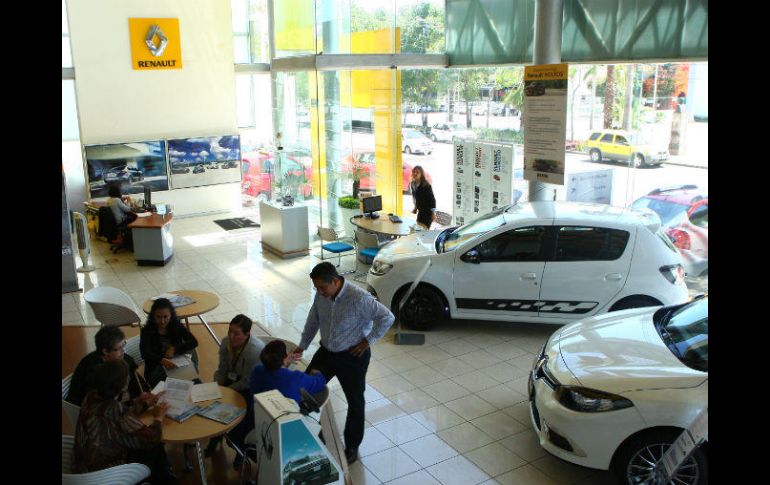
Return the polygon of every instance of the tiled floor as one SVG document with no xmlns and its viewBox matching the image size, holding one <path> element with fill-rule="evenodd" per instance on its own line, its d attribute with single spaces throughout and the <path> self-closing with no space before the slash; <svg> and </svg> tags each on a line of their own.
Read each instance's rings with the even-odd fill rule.
<svg viewBox="0 0 770 485">
<path fill-rule="evenodd" d="M 520 324 L 502 324 L 453 320 L 427 333 L 425 346 L 396 346 L 389 335 L 374 345 L 367 380 L 366 435 L 360 449 L 361 459 L 350 467 L 354 484 L 447 485 L 611 484 L 610 474 L 578 467 L 552 457 L 540 447 L 530 421 L 526 401 L 526 376 L 535 354 L 556 327 Z M 284 261 L 261 251 L 259 230 L 226 232 L 211 221 L 230 216 L 221 214 L 173 220 L 174 257 L 166 267 L 137 267 L 131 253 L 111 254 L 106 244 L 93 240 L 91 260 L 99 269 L 87 274 L 79 274 L 84 291 L 96 286 L 112 286 L 128 292 L 140 307 L 145 300 L 162 292 L 180 289 L 215 291 L 222 300 L 219 307 L 206 316 L 211 321 L 229 321 L 236 313 L 244 313 L 261 323 L 277 336 L 298 342 L 314 293 L 307 273 L 321 260 L 313 256 Z M 80 293 L 62 295 L 62 325 L 99 325 Z M 338 426 L 344 425 L 346 402 L 337 382 L 331 381 L 332 395 Z M 352 269 L 354 261 L 351 256 L 343 259 L 343 269 Z M 317 350 L 317 336 L 307 355 Z"/>
</svg>

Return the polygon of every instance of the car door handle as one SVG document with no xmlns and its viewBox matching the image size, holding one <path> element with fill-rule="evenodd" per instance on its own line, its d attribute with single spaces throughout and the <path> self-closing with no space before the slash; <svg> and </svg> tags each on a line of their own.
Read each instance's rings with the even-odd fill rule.
<svg viewBox="0 0 770 485">
<path fill-rule="evenodd" d="M 618 281 L 622 279 L 623 277 L 624 276 L 620 273 L 610 273 L 605 275 L 604 279 L 607 281 Z"/>
<path fill-rule="evenodd" d="M 535 273 L 525 273 L 521 274 L 521 279 L 526 280 L 534 280 L 537 278 L 537 274 Z"/>
</svg>

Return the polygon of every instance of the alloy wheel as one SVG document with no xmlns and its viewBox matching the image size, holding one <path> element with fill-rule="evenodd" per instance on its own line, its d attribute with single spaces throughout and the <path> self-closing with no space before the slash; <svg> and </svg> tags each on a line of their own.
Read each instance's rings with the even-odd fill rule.
<svg viewBox="0 0 770 485">
<path fill-rule="evenodd" d="M 649 444 L 636 452 L 630 459 L 626 468 L 627 483 L 632 484 L 638 484 L 651 485 L 655 484 L 655 476 L 656 466 L 671 444 L 665 443 Z M 671 479 L 667 483 L 667 485 L 693 485 L 698 483 L 700 473 L 697 462 L 691 456 L 683 463 Z"/>
</svg>

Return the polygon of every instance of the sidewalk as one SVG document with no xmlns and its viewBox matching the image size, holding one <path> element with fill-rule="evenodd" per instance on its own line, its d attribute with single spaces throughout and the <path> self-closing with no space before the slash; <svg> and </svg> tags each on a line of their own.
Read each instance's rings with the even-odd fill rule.
<svg viewBox="0 0 770 485">
<path fill-rule="evenodd" d="M 688 157 L 687 155 L 681 156 L 676 156 L 672 155 L 667 161 L 663 162 L 663 164 L 668 165 L 674 165 L 687 167 L 704 169 L 708 169 L 708 159 L 696 159 L 693 157 Z"/>
</svg>

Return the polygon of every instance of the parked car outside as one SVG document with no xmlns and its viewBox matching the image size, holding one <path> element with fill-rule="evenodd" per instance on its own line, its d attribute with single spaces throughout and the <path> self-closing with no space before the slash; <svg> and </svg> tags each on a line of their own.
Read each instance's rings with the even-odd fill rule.
<svg viewBox="0 0 770 485">
<path fill-rule="evenodd" d="M 637 209 L 650 209 L 658 214 L 666 233 L 682 254 L 685 269 L 688 275 L 697 276 L 704 276 L 708 274 L 708 195 L 695 185 L 684 185 L 657 189 L 634 201 L 631 207 Z"/>
<path fill-rule="evenodd" d="M 267 200 L 271 199 L 271 184 L 274 177 L 275 163 L 273 153 L 257 152 L 252 152 L 245 155 L 242 160 L 242 175 L 241 189 L 242 195 Z M 306 180 L 311 181 L 313 176 L 312 169 L 309 165 L 305 166 L 301 161 L 292 156 L 287 156 L 282 159 L 282 169 L 283 173 L 304 174 Z M 305 198 L 312 198 L 312 184 L 308 183 L 299 189 Z"/>
<path fill-rule="evenodd" d="M 600 313 L 638 307 L 677 304 L 687 301 L 688 293 L 684 280 L 681 255 L 660 228 L 660 221 L 655 212 L 616 208 L 602 204 L 539 201 L 506 206 L 491 212 L 466 225 L 443 230 L 418 232 L 391 242 L 380 250 L 367 276 L 369 290 L 384 304 L 396 312 L 403 296 L 429 258 L 432 266 L 404 306 L 400 316 L 405 323 L 424 330 L 443 315 L 458 319 L 472 319 L 563 324 Z"/>
<path fill-rule="evenodd" d="M 462 139 L 471 140 L 477 139 L 477 135 L 473 131 L 458 123 L 451 124 L 445 123 L 435 123 L 431 129 L 430 134 L 431 140 L 435 142 L 453 142 L 455 137 Z"/>
<path fill-rule="evenodd" d="M 646 142 L 637 134 L 618 130 L 603 130 L 592 132 L 584 145 L 585 149 L 593 162 L 600 162 L 605 158 L 613 160 L 632 163 L 637 168 L 646 165 L 659 165 L 669 158 L 668 150 L 663 148 L 657 148 Z"/>
<path fill-rule="evenodd" d="M 173 174 L 189 174 L 190 172 L 190 168 L 186 166 L 182 166 L 176 165 L 177 166 L 172 165 L 171 172 Z"/>
<path fill-rule="evenodd" d="M 127 182 L 132 183 L 143 180 L 143 172 L 140 170 L 135 168 L 131 168 L 126 165 L 115 167 L 108 170 L 104 173 L 103 177 L 104 183 L 119 182 Z"/>
<path fill-rule="evenodd" d="M 708 404 L 708 299 L 702 298 L 680 305 L 634 309 L 586 319 L 566 326 L 554 333 L 537 356 L 529 377 L 528 394 L 532 424 L 542 447 L 550 453 L 569 462 L 592 468 L 613 471 L 620 483 L 654 483 L 656 465 L 663 454 Z M 671 483 L 690 485 L 708 484 L 708 443 L 685 460 Z"/>
<path fill-rule="evenodd" d="M 420 132 L 412 129 L 402 129 L 402 152 L 410 154 L 431 154 L 433 150 L 433 142 Z"/>
<path fill-rule="evenodd" d="M 376 162 L 375 153 L 370 151 L 364 152 L 355 152 L 344 159 L 341 165 L 341 171 L 347 174 L 351 174 L 354 166 L 354 162 L 361 164 L 362 172 L 360 176 L 360 190 L 367 191 L 372 191 L 376 190 Z M 404 162 L 402 165 L 402 193 L 408 193 L 411 180 L 411 176 L 413 168 L 411 164 Z M 426 174 L 428 181 L 432 183 L 432 179 L 430 174 Z"/>
</svg>

